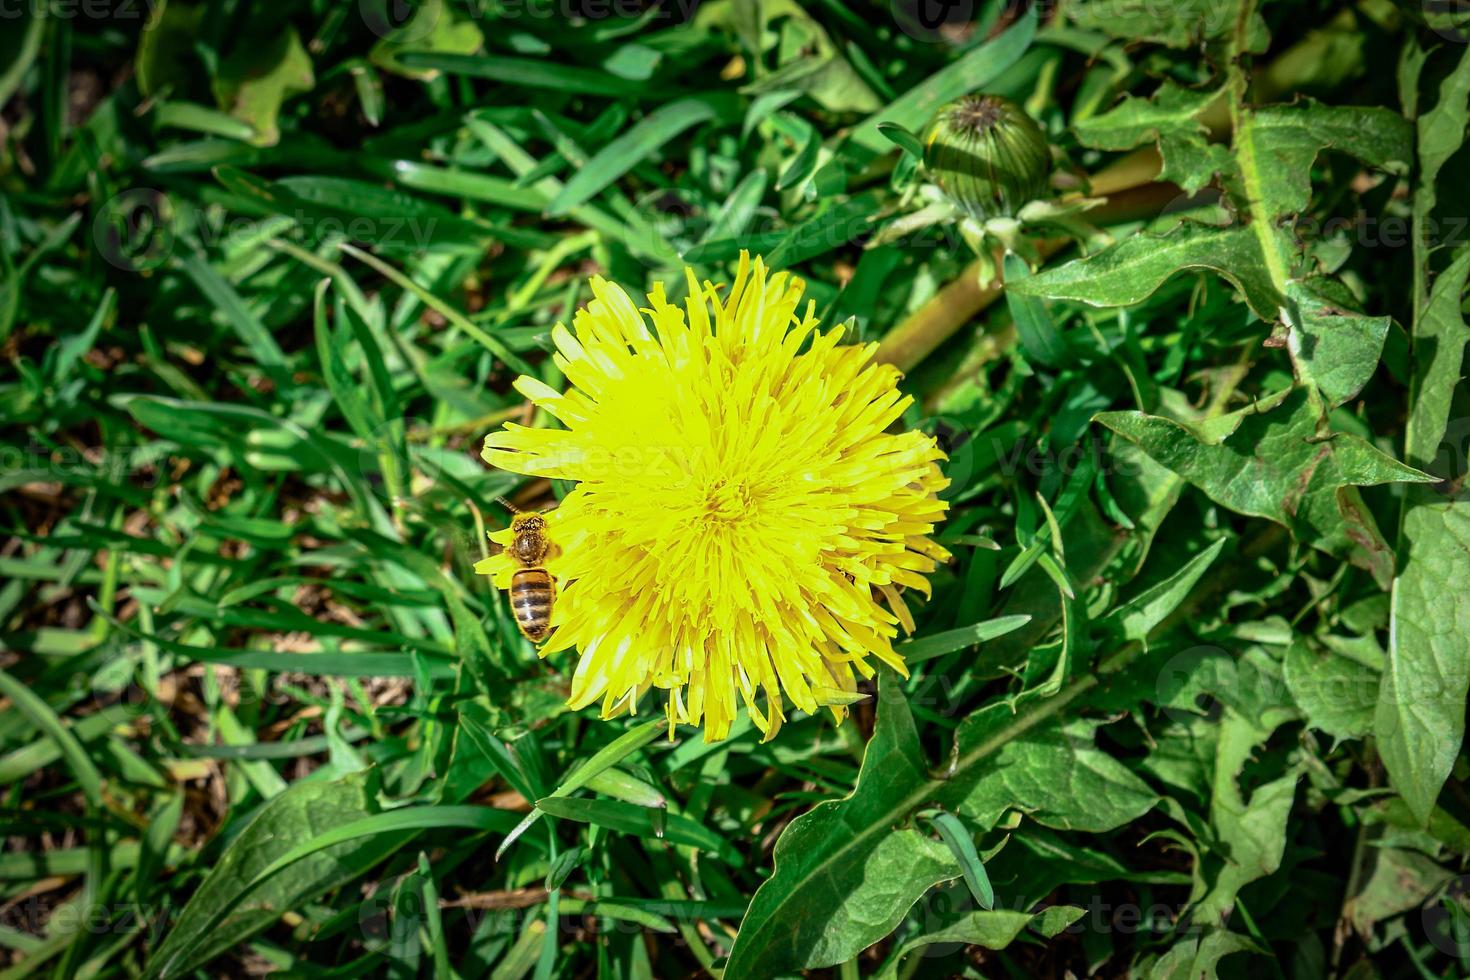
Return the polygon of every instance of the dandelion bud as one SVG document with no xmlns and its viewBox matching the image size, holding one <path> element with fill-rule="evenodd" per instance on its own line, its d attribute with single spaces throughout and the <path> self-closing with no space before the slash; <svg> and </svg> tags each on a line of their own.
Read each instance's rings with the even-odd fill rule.
<svg viewBox="0 0 1470 980">
<path fill-rule="evenodd" d="M 971 94 L 948 103 L 938 111 L 925 136 L 924 167 L 955 204 L 977 219 L 1014 216 L 1022 207 L 1044 193 L 1052 166 L 1049 144 L 1043 131 L 1018 104 L 997 95 Z"/>
</svg>

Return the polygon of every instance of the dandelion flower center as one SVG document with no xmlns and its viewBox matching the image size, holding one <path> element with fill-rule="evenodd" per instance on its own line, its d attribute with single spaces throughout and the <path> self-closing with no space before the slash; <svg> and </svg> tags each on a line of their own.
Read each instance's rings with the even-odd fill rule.
<svg viewBox="0 0 1470 980">
<path fill-rule="evenodd" d="M 810 304 L 798 315 L 802 282 L 743 258 L 735 281 L 726 292 L 688 276 L 689 298 L 682 308 L 668 303 L 657 285 L 640 311 L 619 287 L 594 278 L 594 300 L 574 318 L 573 330 L 556 327 L 554 361 L 568 379 L 565 393 L 523 376 L 516 387 L 564 427 L 535 429 L 512 425 L 486 438 L 486 461 L 515 472 L 575 481 L 576 486 L 546 518 L 557 551 L 545 564 L 559 586 L 543 656 L 574 647 L 579 653 L 569 702 L 577 708 L 601 699 L 605 715 L 634 709 L 649 687 L 665 690 L 670 721 L 704 725 L 707 739 L 723 738 L 741 706 L 768 738 L 778 729 L 788 700 L 807 712 L 826 706 L 840 716 L 876 660 L 904 669 L 891 640 L 913 624 L 901 588 L 928 593 L 927 575 L 948 555 L 928 537 L 944 512 L 941 452 L 922 432 L 886 432 L 911 402 L 897 391 L 897 369 L 872 362 L 873 346 L 842 345 L 843 328 L 820 332 Z M 516 566 L 503 552 L 477 566 L 505 589 Z"/>
</svg>

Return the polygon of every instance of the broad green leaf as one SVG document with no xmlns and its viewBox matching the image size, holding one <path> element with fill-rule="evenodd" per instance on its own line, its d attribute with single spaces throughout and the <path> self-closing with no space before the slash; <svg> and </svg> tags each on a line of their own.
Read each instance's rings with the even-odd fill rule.
<svg viewBox="0 0 1470 980">
<path fill-rule="evenodd" d="M 840 963 L 883 936 L 930 885 L 960 875 L 947 849 L 904 826 L 920 807 L 932 803 L 966 814 L 986 828 L 1008 809 L 1020 808 L 1042 824 L 1064 828 L 1111 829 L 1151 808 L 1157 800 L 1149 788 L 1093 744 L 1091 723 L 1065 727 L 1054 719 L 1098 682 L 1098 675 L 1085 675 L 1052 696 L 1020 695 L 1014 704 L 998 701 L 964 719 L 947 767 L 934 775 L 928 772 L 906 704 L 896 685 L 880 684 L 879 727 L 867 750 L 855 790 L 843 800 L 823 802 L 791 823 L 777 843 L 772 874 L 754 896 L 726 968 L 736 975 L 765 975 Z M 839 909 L 842 929 L 830 932 L 799 910 L 816 907 Z M 897 868 L 884 875 L 874 874 L 874 855 Z M 1117 794 L 1100 806 L 1099 793 Z"/>
<path fill-rule="evenodd" d="M 1412 153 L 1412 129 L 1402 117 L 1386 109 L 1322 105 L 1309 99 L 1289 105 L 1240 110 L 1237 120 L 1233 148 L 1239 171 L 1235 196 L 1248 211 L 1263 263 L 1280 304 L 1279 313 L 1266 319 L 1281 320 L 1287 331 L 1287 346 L 1299 380 L 1318 386 L 1333 407 L 1357 395 L 1372 374 L 1380 355 L 1387 328 L 1387 317 L 1366 317 L 1341 309 L 1292 279 L 1301 249 L 1282 220 L 1307 212 L 1311 199 L 1310 172 L 1318 153 L 1329 147 L 1351 154 L 1368 165 L 1398 173 L 1405 172 Z"/>
<path fill-rule="evenodd" d="M 1470 686 L 1470 651 L 1464 642 L 1470 610 L 1463 585 L 1470 567 L 1470 504 L 1457 489 L 1443 496 L 1417 487 L 1405 497 L 1399 536 L 1400 574 L 1392 585 L 1388 661 L 1373 722 L 1379 749 L 1393 785 L 1421 825 L 1429 822 L 1437 797 L 1457 758 L 1464 735 L 1464 702 Z M 1455 394 L 1461 383 L 1467 328 L 1460 308 L 1470 264 L 1470 249 L 1464 249 L 1429 288 L 1424 285 L 1430 261 L 1430 229 L 1437 201 L 1436 177 L 1463 143 L 1470 110 L 1470 52 L 1467 48 L 1456 68 L 1441 83 L 1439 102 L 1417 120 L 1421 177 L 1414 199 L 1416 279 L 1416 303 L 1412 337 L 1415 373 L 1411 383 L 1405 454 L 1412 462 L 1445 477 L 1464 477 L 1466 464 L 1462 432 L 1447 432 Z"/>
<path fill-rule="evenodd" d="M 1422 277 L 1427 266 L 1431 235 L 1428 226 L 1438 202 L 1438 177 L 1443 167 L 1464 143 L 1470 118 L 1470 46 L 1462 52 L 1457 67 L 1442 80 L 1436 105 L 1415 120 L 1419 176 L 1414 191 L 1415 245 L 1416 277 Z M 1414 71 L 1410 80 L 1415 87 L 1418 83 L 1418 72 Z M 1411 104 L 1418 104 L 1416 89 Z M 1422 288 L 1419 304 L 1422 310 Z"/>
<path fill-rule="evenodd" d="M 355 773 L 333 782 L 299 781 L 258 809 L 246 826 L 232 839 L 182 911 L 164 941 L 148 962 L 147 977 L 157 980 L 187 976 L 208 961 L 277 921 L 284 912 L 299 907 L 322 893 L 353 878 L 386 856 L 411 833 L 402 831 L 365 843 L 349 840 L 310 854 L 252 889 L 251 885 L 260 873 L 302 841 L 330 832 L 334 828 L 371 815 L 377 807 L 365 773 Z"/>
<path fill-rule="evenodd" d="M 315 83 L 311 60 L 294 28 L 287 28 L 265 44 L 243 43 L 221 66 L 213 81 L 213 92 L 220 108 L 250 126 L 253 132 L 252 143 L 258 146 L 274 146 L 280 139 L 278 119 L 282 105 L 291 96 L 312 90 Z"/>
<path fill-rule="evenodd" d="M 1033 821 L 1058 830 L 1079 830 L 1097 833 L 1109 831 L 1139 817 L 1153 807 L 1159 798 L 1148 786 L 1123 765 L 1095 745 L 1096 722 L 1077 720 L 1065 724 L 1054 722 L 1039 725 L 1015 736 L 996 752 L 990 771 L 956 802 L 960 810 L 983 828 L 994 826 L 1007 810 L 1016 809 Z M 1006 710 L 1004 704 L 983 710 L 991 713 Z"/>
<path fill-rule="evenodd" d="M 1426 823 L 1463 743 L 1466 696 L 1470 686 L 1470 597 L 1464 585 L 1470 580 L 1470 502 L 1460 496 L 1441 496 L 1429 490 L 1411 494 L 1401 529 L 1402 565 L 1392 584 L 1388 660 L 1373 721 L 1379 749 L 1392 782 L 1421 824 Z"/>
<path fill-rule="evenodd" d="M 1331 407 L 1339 405 L 1358 395 L 1376 371 L 1391 321 L 1389 316 L 1368 316 L 1331 301 L 1318 291 L 1316 285 L 1291 279 L 1285 287 L 1285 303 L 1281 316 L 1286 328 L 1286 347 L 1296 366 L 1299 379 L 1318 386 Z"/>
<path fill-rule="evenodd" d="M 1464 458 L 1439 458 L 1446 451 L 1452 454 L 1462 450 L 1460 433 L 1455 432 L 1450 445 L 1445 444 L 1446 430 L 1455 393 L 1461 381 L 1466 343 L 1470 338 L 1470 330 L 1461 311 L 1461 303 L 1470 273 L 1470 247 L 1462 249 L 1450 266 L 1437 276 L 1415 322 L 1413 340 L 1415 355 L 1404 456 L 1408 462 L 1427 471 L 1451 475 L 1463 471 Z"/>
<path fill-rule="evenodd" d="M 894 826 L 922 802 L 931 783 L 907 702 L 894 678 L 886 672 L 880 680 L 877 728 L 866 749 L 857 783 L 850 796 L 821 803 L 789 824 L 778 841 L 773 856 L 774 871 L 757 892 L 743 920 L 725 971 L 728 976 L 767 976 L 842 963 L 889 933 L 919 897 L 935 884 L 961 877 L 961 871 L 946 846 L 908 826 Z M 821 908 L 820 916 L 803 911 Z"/>
<path fill-rule="evenodd" d="M 1326 429 L 1320 404 L 1309 388 L 1296 387 L 1216 420 L 1200 423 L 1182 423 L 1137 412 L 1102 412 L 1097 420 L 1206 493 L 1212 500 L 1238 513 L 1266 518 L 1289 528 L 1297 539 L 1368 569 L 1386 586 L 1392 574 L 1393 556 L 1354 488 L 1397 482 L 1432 482 L 1433 478 L 1390 457 L 1356 436 Z"/>
<path fill-rule="evenodd" d="M 1372 167 L 1398 174 L 1406 173 L 1413 154 L 1413 126 L 1399 114 L 1381 107 L 1329 106 L 1308 98 L 1292 103 L 1244 110 L 1245 128 L 1236 134 L 1234 147 L 1244 191 L 1249 197 L 1253 218 L 1272 224 L 1282 216 L 1306 212 L 1311 199 L 1310 168 L 1324 148 L 1346 153 Z"/>
<path fill-rule="evenodd" d="M 1354 738 L 1363 736 L 1371 730 L 1384 662 L 1382 653 L 1370 635 L 1357 643 L 1336 642 L 1329 646 L 1307 638 L 1299 638 L 1288 650 L 1284 664 L 1284 676 L 1293 699 L 1306 716 L 1309 724 L 1337 738 Z"/>
<path fill-rule="evenodd" d="M 1322 105 L 1309 99 L 1289 105 L 1240 110 L 1233 146 L 1239 169 L 1236 196 L 1248 209 L 1262 259 L 1281 305 L 1276 317 L 1286 328 L 1287 347 L 1300 380 L 1318 386 L 1332 406 L 1356 396 L 1372 374 L 1381 352 L 1388 325 L 1386 317 L 1366 317 L 1341 309 L 1292 279 L 1301 249 L 1281 221 L 1307 211 L 1310 203 L 1310 172 L 1317 155 L 1328 147 L 1351 154 L 1373 167 L 1404 173 L 1412 151 L 1412 129 L 1402 117 L 1386 109 Z"/>
</svg>

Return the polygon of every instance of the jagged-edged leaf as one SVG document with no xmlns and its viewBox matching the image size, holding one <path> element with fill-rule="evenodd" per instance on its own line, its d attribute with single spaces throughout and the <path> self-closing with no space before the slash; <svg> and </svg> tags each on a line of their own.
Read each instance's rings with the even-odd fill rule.
<svg viewBox="0 0 1470 980">
<path fill-rule="evenodd" d="M 1377 367 L 1391 321 L 1389 316 L 1367 316 L 1324 298 L 1313 285 L 1293 279 L 1287 283 L 1283 316 L 1286 326 L 1286 345 L 1302 381 L 1316 384 L 1330 405 L 1335 406 L 1355 397 L 1369 381 Z"/>
<path fill-rule="evenodd" d="M 1210 269 L 1230 281 L 1262 319 L 1273 318 L 1277 308 L 1275 291 L 1259 257 L 1258 246 L 1250 230 L 1239 226 L 1219 227 L 1187 221 L 1165 235 L 1132 235 L 1100 253 L 1057 266 L 1012 284 L 1009 288 L 1023 294 L 1078 301 L 1101 307 L 1127 306 L 1143 301 L 1177 273 L 1190 269 Z"/>
<path fill-rule="evenodd" d="M 1413 465 L 1448 476 L 1464 465 L 1462 458 L 1448 458 L 1463 453 L 1463 445 L 1456 445 L 1460 432 L 1447 445 L 1445 437 L 1453 399 L 1462 376 L 1464 352 L 1470 333 L 1461 310 L 1461 303 L 1470 273 L 1470 246 L 1461 250 L 1449 267 L 1437 277 L 1414 325 L 1414 366 L 1404 458 Z"/>
<path fill-rule="evenodd" d="M 1249 791 L 1242 786 L 1242 772 L 1259 746 L 1267 740 L 1282 717 L 1276 713 L 1251 717 L 1229 708 L 1222 721 L 1215 759 L 1210 816 L 1216 842 L 1208 864 L 1205 882 L 1208 888 L 1192 912 L 1203 926 L 1222 926 L 1230 918 L 1240 888 L 1278 870 L 1286 846 L 1286 827 L 1300 775 L 1294 770 Z"/>
<path fill-rule="evenodd" d="M 1380 357 L 1388 319 L 1360 316 L 1322 298 L 1321 291 L 1299 283 L 1302 246 L 1287 225 L 1310 206 L 1312 163 L 1327 148 L 1350 154 L 1372 167 L 1403 173 L 1412 154 L 1412 127 L 1400 116 L 1386 109 L 1322 105 L 1309 99 L 1296 103 L 1241 110 L 1232 146 L 1238 172 L 1228 183 L 1239 208 L 1248 213 L 1262 264 L 1278 298 L 1279 310 L 1271 317 L 1286 326 L 1286 345 L 1299 381 L 1318 387 L 1332 406 L 1356 396 L 1371 375 Z"/>
<path fill-rule="evenodd" d="M 1326 148 L 1346 153 L 1374 168 L 1404 174 L 1413 155 L 1413 126 L 1400 115 L 1382 107 L 1328 106 L 1307 98 L 1297 102 L 1242 110 L 1245 116 L 1234 140 L 1235 157 L 1241 169 L 1245 201 L 1253 211 L 1272 219 L 1304 212 L 1311 202 L 1310 170 L 1318 155 Z"/>
<path fill-rule="evenodd" d="M 1223 930 L 1213 930 L 1201 938 L 1189 937 L 1176 942 L 1165 955 L 1156 962 L 1148 974 L 1149 980 L 1216 980 L 1218 962 L 1227 955 L 1240 952 L 1262 952 L 1261 948 L 1246 936 Z"/>
<path fill-rule="evenodd" d="M 1463 144 L 1470 119 L 1470 46 L 1462 54 L 1456 68 L 1442 80 L 1436 105 L 1416 118 L 1418 171 L 1413 206 L 1417 234 L 1424 240 L 1424 224 L 1431 218 L 1438 200 L 1438 177 L 1443 167 Z M 1412 83 L 1417 87 L 1417 72 Z M 1422 59 L 1417 65 L 1422 68 Z M 1413 102 L 1417 102 L 1417 91 Z"/>
<path fill-rule="evenodd" d="M 1188 193 L 1194 193 L 1210 183 L 1217 174 L 1228 172 L 1231 166 L 1229 149 L 1225 144 L 1209 142 L 1209 128 L 1198 118 L 1222 97 L 1222 91 L 1189 89 L 1167 79 L 1151 97 L 1128 96 L 1107 112 L 1077 123 L 1073 128 L 1082 144 L 1099 149 L 1118 151 L 1131 149 L 1149 142 L 1157 142 L 1162 160 L 1160 179 L 1175 182 Z"/>
<path fill-rule="evenodd" d="M 1367 569 L 1386 585 L 1392 573 L 1392 555 L 1354 488 L 1394 482 L 1431 482 L 1433 478 L 1385 454 L 1358 437 L 1326 429 L 1320 402 L 1308 388 L 1296 387 L 1208 423 L 1183 423 L 1138 412 L 1103 412 L 1097 420 L 1203 491 L 1221 505 L 1239 513 L 1266 518 L 1289 528 L 1295 537 L 1335 556 L 1347 558 Z"/>
<path fill-rule="evenodd" d="M 1317 387 L 1333 407 L 1360 393 L 1380 359 L 1389 324 L 1388 317 L 1365 315 L 1336 298 L 1346 291 L 1308 279 L 1303 262 L 1303 247 L 1289 227 L 1311 205 L 1311 165 L 1326 148 L 1350 154 L 1372 167 L 1403 174 L 1414 144 L 1412 125 L 1386 108 L 1325 106 L 1312 100 L 1241 110 L 1229 153 L 1207 143 L 1199 116 L 1215 98 L 1213 93 L 1197 93 L 1167 84 L 1151 100 L 1131 99 L 1103 115 L 1078 125 L 1079 138 L 1101 147 L 1122 149 L 1156 138 L 1169 176 L 1193 191 L 1219 172 L 1246 223 L 1217 228 L 1187 222 L 1165 236 L 1133 236 L 1096 255 L 1054 269 L 1012 287 L 1023 293 L 1082 301 L 1103 307 L 1139 303 L 1181 269 L 1210 268 L 1235 286 L 1262 320 L 1279 323 L 1299 381 Z"/>
</svg>

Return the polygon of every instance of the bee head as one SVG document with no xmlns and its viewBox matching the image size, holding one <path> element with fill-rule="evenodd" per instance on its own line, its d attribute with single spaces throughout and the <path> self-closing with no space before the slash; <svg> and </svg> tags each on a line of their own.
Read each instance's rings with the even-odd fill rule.
<svg viewBox="0 0 1470 980">
<path fill-rule="evenodd" d="M 512 530 L 518 533 L 525 531 L 535 532 L 544 530 L 546 525 L 545 519 L 538 513 L 527 512 L 516 514 L 512 519 L 511 526 Z"/>
</svg>

